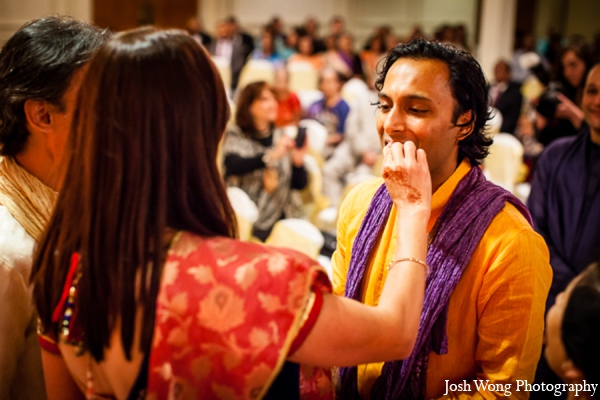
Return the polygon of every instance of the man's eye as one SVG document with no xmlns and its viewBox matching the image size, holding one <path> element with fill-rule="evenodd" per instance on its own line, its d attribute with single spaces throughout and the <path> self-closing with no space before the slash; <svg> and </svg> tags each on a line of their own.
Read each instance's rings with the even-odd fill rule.
<svg viewBox="0 0 600 400">
<path fill-rule="evenodd" d="M 388 105 L 384 104 L 383 104 L 379 101 L 375 102 L 370 104 L 377 107 L 375 108 L 385 111 L 389 110 L 390 107 Z"/>
<path fill-rule="evenodd" d="M 421 114 L 423 114 L 429 111 L 426 109 L 410 108 L 409 110 L 414 113 Z"/>
</svg>

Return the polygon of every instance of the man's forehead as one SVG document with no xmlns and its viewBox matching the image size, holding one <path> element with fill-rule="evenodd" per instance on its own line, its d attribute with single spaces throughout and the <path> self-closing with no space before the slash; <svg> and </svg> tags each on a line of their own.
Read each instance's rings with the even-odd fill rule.
<svg viewBox="0 0 600 400">
<path fill-rule="evenodd" d="M 400 58 L 391 66 L 387 73 L 381 93 L 386 96 L 392 95 L 394 91 L 406 89 L 415 92 L 414 95 L 424 95 L 425 93 L 436 94 L 436 92 L 450 90 L 450 76 L 448 66 L 442 61 L 434 59 L 424 59 Z"/>
<path fill-rule="evenodd" d="M 402 74 L 419 76 L 420 75 L 428 75 L 432 77 L 442 76 L 447 81 L 449 81 L 449 69 L 446 63 L 440 60 L 434 59 L 424 59 L 404 58 L 400 58 L 391 66 L 386 77 L 391 73 L 396 74 Z"/>
</svg>

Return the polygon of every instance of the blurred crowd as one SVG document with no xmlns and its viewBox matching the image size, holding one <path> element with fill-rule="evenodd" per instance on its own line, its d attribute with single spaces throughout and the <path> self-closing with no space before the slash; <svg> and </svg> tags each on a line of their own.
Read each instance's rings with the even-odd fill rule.
<svg viewBox="0 0 600 400">
<path fill-rule="evenodd" d="M 415 26 L 407 36 L 398 35 L 390 25 L 377 26 L 363 43 L 356 43 L 355 37 L 347 28 L 343 18 L 335 15 L 322 30 L 314 17 L 308 17 L 303 24 L 286 28 L 281 17 L 274 17 L 264 25 L 256 37 L 243 30 L 235 17 L 231 16 L 219 22 L 214 37 L 205 31 L 196 18 L 190 18 L 186 27 L 189 33 L 209 51 L 219 68 L 231 99 L 233 129 L 243 132 L 242 137 L 253 143 L 271 132 L 275 136 L 257 154 L 277 148 L 276 155 L 292 154 L 293 142 L 287 141 L 287 147 L 276 143 L 282 132 L 294 139 L 300 125 L 308 135 L 304 158 L 315 166 L 299 184 L 296 180 L 285 204 L 298 202 L 295 194 L 298 190 L 312 193 L 299 196 L 313 203 L 301 213 L 285 213 L 283 204 L 272 222 L 294 215 L 310 219 L 321 231 L 334 233 L 338 207 L 345 194 L 356 184 L 380 174 L 381 146 L 374 130 L 375 110 L 370 104 L 377 100 L 378 64 L 392 47 L 416 38 L 432 39 L 476 54 L 476 49 L 469 45 L 464 24 L 442 25 L 428 36 L 420 26 Z M 530 34 L 516 33 L 514 51 L 511 59 L 499 59 L 489 80 L 489 102 L 494 118 L 488 130 L 490 134 L 510 134 L 517 140 L 512 145 L 518 147 L 516 165 L 505 156 L 501 166 L 495 166 L 496 160 L 487 160 L 487 177 L 526 200 L 536 161 L 545 146 L 560 137 L 574 135 L 581 129 L 584 119 L 580 105 L 586 75 L 600 54 L 600 32 L 591 44 L 579 35 L 564 37 L 551 28 L 545 38 L 535 38 Z M 245 157 L 225 146 L 223 173 L 231 185 L 240 187 L 240 177 L 254 171 L 262 171 L 266 165 L 262 160 L 242 161 Z M 261 98 L 271 114 L 257 117 L 258 108 L 249 103 L 235 109 L 246 86 L 259 81 L 266 94 Z M 239 117 L 243 114 L 255 119 L 266 118 L 260 130 L 251 124 L 239 130 Z M 259 194 L 246 191 L 254 203 L 259 203 Z M 272 225 L 257 236 L 266 241 Z M 314 121 L 325 127 L 326 137 L 322 138 L 321 130 Z M 498 144 L 504 139 L 498 136 Z"/>
</svg>

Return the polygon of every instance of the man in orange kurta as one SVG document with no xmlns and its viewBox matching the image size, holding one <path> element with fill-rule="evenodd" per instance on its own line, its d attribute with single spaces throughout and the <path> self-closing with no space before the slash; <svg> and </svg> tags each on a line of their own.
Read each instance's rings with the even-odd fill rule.
<svg viewBox="0 0 600 400">
<path fill-rule="evenodd" d="M 445 331 L 448 339 L 447 354 L 430 353 L 427 362 L 425 386 L 422 391 L 424 398 L 492 398 L 509 395 L 527 399 L 529 395 L 517 381 L 532 383 L 540 355 L 543 336 L 545 302 L 552 278 L 547 247 L 542 238 L 534 232 L 524 215 L 511 204 L 507 203 L 489 224 L 475 249 L 449 299 Z M 413 141 L 426 152 L 430 169 L 433 189 L 432 210 L 428 226 L 431 230 L 460 181 L 485 157 L 490 141 L 483 136 L 486 113 L 485 81 L 478 64 L 469 54 L 441 45 L 419 40 L 395 48 L 387 57 L 379 83 L 380 97 L 377 128 L 382 144 L 392 141 Z M 333 281 L 335 294 L 344 295 L 354 241 L 375 193 L 382 183 L 382 178 L 361 184 L 349 194 L 341 208 L 338 226 L 338 247 L 333 257 Z M 377 304 L 394 252 L 396 215 L 393 207 L 367 263 L 361 285 L 361 300 L 367 304 Z M 381 373 L 383 363 L 358 366 L 358 392 L 361 398 L 370 398 L 372 386 Z"/>
</svg>

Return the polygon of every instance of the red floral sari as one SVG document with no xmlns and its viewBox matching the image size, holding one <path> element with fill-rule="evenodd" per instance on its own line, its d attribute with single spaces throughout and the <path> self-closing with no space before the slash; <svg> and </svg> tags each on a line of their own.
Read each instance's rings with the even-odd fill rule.
<svg viewBox="0 0 600 400">
<path fill-rule="evenodd" d="M 296 252 L 222 238 L 207 239 L 183 232 L 171 249 L 164 270 L 156 307 L 156 321 L 148 373 L 148 399 L 260 399 L 265 395 L 292 349 L 297 347 L 309 332 L 310 321 L 315 320 L 320 308 L 321 292 L 331 292 L 330 281 L 317 263 Z M 330 375 L 322 370 L 301 366 L 302 374 L 305 378 L 300 385 L 302 398 L 314 399 L 333 398 Z"/>
</svg>

